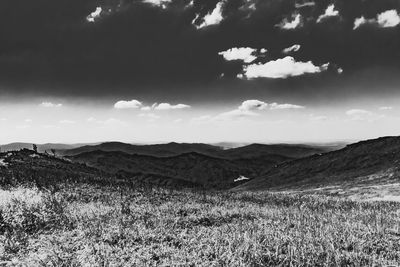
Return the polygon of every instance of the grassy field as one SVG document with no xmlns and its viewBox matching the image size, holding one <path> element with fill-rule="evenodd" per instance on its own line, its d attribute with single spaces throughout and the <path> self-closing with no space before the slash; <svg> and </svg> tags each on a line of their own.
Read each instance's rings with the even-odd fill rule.
<svg viewBox="0 0 400 267">
<path fill-rule="evenodd" d="M 277 266 L 397 266 L 400 261 L 400 204 L 388 202 L 354 202 L 317 196 L 286 195 L 262 193 L 209 192 L 152 188 L 135 189 L 87 185 L 63 186 L 56 194 L 33 188 L 19 187 L 0 190 L 0 266 Z"/>
</svg>

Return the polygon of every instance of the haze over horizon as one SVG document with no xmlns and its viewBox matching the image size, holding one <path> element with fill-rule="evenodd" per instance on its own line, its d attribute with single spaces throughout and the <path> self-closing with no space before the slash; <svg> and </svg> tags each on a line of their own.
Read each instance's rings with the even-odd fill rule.
<svg viewBox="0 0 400 267">
<path fill-rule="evenodd" d="M 182 142 L 197 142 L 208 143 L 223 142 L 294 143 L 360 140 L 400 134 L 400 2 L 396 0 L 340 0 L 332 1 L 270 0 L 193 0 L 5 0 L 0 3 L 0 58 L 0 143 L 22 142 L 43 143 L 89 143 L 111 140 L 131 143 Z"/>
</svg>

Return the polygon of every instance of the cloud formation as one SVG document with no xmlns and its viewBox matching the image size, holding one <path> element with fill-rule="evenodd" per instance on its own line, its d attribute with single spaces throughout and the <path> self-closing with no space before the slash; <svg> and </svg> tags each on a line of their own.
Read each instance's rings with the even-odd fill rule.
<svg viewBox="0 0 400 267">
<path fill-rule="evenodd" d="M 378 14 L 376 18 L 367 19 L 363 16 L 360 17 L 355 19 L 353 29 L 356 29 L 365 24 L 371 24 L 379 26 L 377 27 L 388 28 L 398 26 L 400 23 L 400 16 L 397 10 L 388 10 Z"/>
<path fill-rule="evenodd" d="M 328 18 L 333 17 L 339 16 L 339 11 L 337 10 L 335 10 L 335 6 L 334 4 L 330 4 L 325 11 L 325 13 L 319 16 L 317 20 L 317 24 L 318 23 Z"/>
<path fill-rule="evenodd" d="M 237 60 L 241 60 L 246 63 L 250 63 L 256 59 L 258 58 L 253 54 L 256 52 L 256 49 L 248 47 L 235 47 L 233 48 L 219 52 L 218 54 L 223 56 L 224 59 L 228 61 Z"/>
<path fill-rule="evenodd" d="M 211 116 L 203 116 L 200 121 L 213 121 L 224 120 L 239 119 L 249 117 L 255 117 L 261 114 L 257 111 L 269 110 L 273 110 L 296 109 L 302 109 L 306 107 L 298 105 L 291 104 L 285 103 L 287 104 L 269 103 L 254 99 L 252 100 L 247 100 L 242 102 L 240 106 L 233 110 L 226 112 L 221 113 L 213 117 Z"/>
<path fill-rule="evenodd" d="M 96 7 L 95 11 L 94 11 L 87 16 L 86 19 L 89 22 L 93 23 L 100 17 L 102 10 L 102 8 L 100 7 Z"/>
<path fill-rule="evenodd" d="M 191 107 L 190 105 L 182 104 L 178 104 L 174 105 L 167 103 L 161 103 L 159 104 L 154 106 L 153 109 L 156 110 L 169 110 L 182 109 L 186 109 Z"/>
<path fill-rule="evenodd" d="M 199 29 L 213 25 L 216 25 L 220 23 L 223 19 L 222 12 L 223 1 L 222 1 L 218 3 L 213 11 L 207 14 L 206 14 L 201 20 L 199 15 L 196 16 L 192 22 L 198 30 Z M 203 21 L 199 24 L 197 24 L 197 20 L 198 22 L 199 20 Z"/>
<path fill-rule="evenodd" d="M 347 111 L 346 110 L 346 115 L 350 117 L 350 120 L 357 121 L 365 121 L 372 122 L 381 119 L 385 117 L 384 115 L 380 115 L 363 109 L 352 109 Z"/>
<path fill-rule="evenodd" d="M 301 47 L 301 45 L 297 44 L 294 45 L 289 47 L 288 47 L 282 50 L 282 53 L 287 54 L 288 54 L 299 51 Z"/>
<path fill-rule="evenodd" d="M 286 104 L 279 104 L 275 102 L 270 104 L 259 100 L 245 100 L 238 108 L 238 110 L 247 111 L 262 110 L 271 109 L 269 110 L 286 109 L 301 109 L 306 107 L 298 105 L 297 105 L 285 103 Z"/>
<path fill-rule="evenodd" d="M 42 102 L 39 106 L 46 108 L 57 108 L 62 107 L 62 104 L 60 103 L 44 102 Z"/>
<path fill-rule="evenodd" d="M 286 18 L 277 26 L 284 30 L 293 30 L 297 28 L 301 27 L 301 22 L 302 18 L 300 14 L 297 14 L 290 20 Z"/>
<path fill-rule="evenodd" d="M 398 48 L 400 44 L 398 21 L 400 2 L 392 0 L 363 0 L 307 1 L 279 0 L 274 1 L 246 0 L 211 0 L 203 1 L 177 0 L 109 0 L 105 1 L 81 0 L 2 0 L 0 4 L 0 25 L 8 25 L 0 29 L 0 92 L 15 99 L 19 96 L 28 96 L 54 98 L 61 96 L 92 98 L 123 99 L 135 95 L 148 99 L 163 97 L 167 99 L 196 99 L 200 101 L 220 101 L 228 96 L 234 99 L 246 98 L 245 90 L 253 87 L 254 97 L 263 98 L 273 91 L 272 97 L 278 97 L 290 90 L 293 85 L 279 79 L 274 80 L 242 81 L 234 78 L 243 71 L 243 63 L 250 64 L 250 57 L 245 62 L 227 61 L 218 53 L 234 47 L 257 49 L 255 61 L 262 64 L 282 59 L 282 49 L 296 43 L 302 47 L 293 57 L 299 62 L 313 62 L 316 67 L 326 62 L 342 67 L 346 72 L 345 76 L 332 73 L 297 78 L 296 91 L 300 97 L 314 96 L 314 91 L 331 94 L 326 78 L 333 84 L 340 84 L 334 94 L 339 97 L 349 88 L 361 88 L 355 93 L 372 93 L 380 87 L 391 87 L 400 76 Z M 357 18 L 372 19 L 373 23 L 354 33 L 352 29 Z M 380 82 L 392 84 L 368 86 L 373 77 L 383 73 L 390 77 Z M 336 11 L 340 12 L 337 20 L 326 19 L 325 23 L 316 23 L 319 17 L 337 15 Z M 267 48 L 269 52 L 261 57 L 257 52 Z M 349 75 L 356 77 L 350 81 Z M 367 70 L 374 73 L 365 74 Z"/>
<path fill-rule="evenodd" d="M 124 101 L 126 100 L 120 100 L 114 104 L 114 108 L 119 109 L 137 109 L 141 107 L 142 105 L 142 103 L 140 101 L 136 100 Z"/>
<path fill-rule="evenodd" d="M 318 66 L 314 65 L 311 61 L 306 62 L 296 61 L 292 56 L 287 56 L 287 57 L 267 62 L 264 64 L 255 64 L 249 65 L 244 67 L 244 72 L 243 77 L 248 79 L 261 78 L 273 78 L 271 79 L 285 78 L 304 75 L 305 74 L 311 74 L 318 73 L 328 70 L 329 63 Z"/>
</svg>

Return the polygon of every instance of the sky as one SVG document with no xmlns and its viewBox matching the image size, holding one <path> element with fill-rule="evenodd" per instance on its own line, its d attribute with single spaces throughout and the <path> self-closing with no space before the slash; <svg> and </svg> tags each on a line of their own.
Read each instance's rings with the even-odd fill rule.
<svg viewBox="0 0 400 267">
<path fill-rule="evenodd" d="M 170 142 L 254 142 L 271 143 L 324 142 L 365 139 L 400 134 L 400 1 L 394 0 L 168 0 L 1 0 L 0 5 L 0 143 L 20 142 L 53 142 L 70 143 L 112 141 L 139 143 Z"/>
</svg>

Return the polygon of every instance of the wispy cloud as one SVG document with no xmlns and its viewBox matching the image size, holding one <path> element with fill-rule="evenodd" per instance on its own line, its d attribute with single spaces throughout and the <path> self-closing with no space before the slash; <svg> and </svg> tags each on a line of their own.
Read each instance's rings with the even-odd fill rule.
<svg viewBox="0 0 400 267">
<path fill-rule="evenodd" d="M 294 44 L 296 45 L 293 45 L 282 50 L 282 53 L 287 54 L 288 54 L 299 51 L 301 47 L 302 46 L 298 44 Z"/>
<path fill-rule="evenodd" d="M 257 100 L 246 100 L 241 103 L 236 109 L 218 114 L 214 116 L 207 115 L 199 117 L 192 119 L 193 122 L 205 122 L 227 120 L 240 119 L 259 116 L 261 114 L 258 112 L 265 110 L 272 110 L 295 109 L 301 109 L 305 108 L 304 106 L 289 104 L 267 103 L 263 101 Z"/>
<path fill-rule="evenodd" d="M 212 25 L 216 25 L 220 23 L 223 19 L 222 13 L 223 1 L 217 3 L 216 7 L 209 13 L 202 18 L 204 19 L 200 19 L 200 17 L 198 14 L 195 18 L 192 22 L 192 23 L 197 29 L 201 29 Z M 199 24 L 196 23 L 200 20 L 202 20 L 203 21 Z"/>
<path fill-rule="evenodd" d="M 62 104 L 60 103 L 44 102 L 43 102 L 40 104 L 38 105 L 45 108 L 58 108 L 62 107 Z"/>
<path fill-rule="evenodd" d="M 317 18 L 317 23 L 321 22 L 326 19 L 332 17 L 340 16 L 339 15 L 339 11 L 337 10 L 335 10 L 335 6 L 334 4 L 330 4 L 325 11 L 325 13 L 319 16 L 318 20 Z"/>
<path fill-rule="evenodd" d="M 285 30 L 293 30 L 297 28 L 301 27 L 302 23 L 302 18 L 300 14 L 296 14 L 294 15 L 293 15 L 291 20 L 290 20 L 286 18 L 278 25 L 277 26 L 282 29 Z"/>
<path fill-rule="evenodd" d="M 184 109 L 191 108 L 191 106 L 190 105 L 182 104 L 175 104 L 175 105 L 167 103 L 159 103 L 161 104 L 157 104 L 153 105 L 152 109 L 157 110 L 167 110 Z"/>
<path fill-rule="evenodd" d="M 381 119 L 385 117 L 384 115 L 380 115 L 367 110 L 361 109 L 352 109 L 347 111 L 346 110 L 346 115 L 350 117 L 350 120 L 357 121 L 366 121 L 370 122 L 375 121 Z"/>
</svg>

